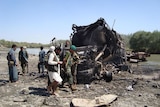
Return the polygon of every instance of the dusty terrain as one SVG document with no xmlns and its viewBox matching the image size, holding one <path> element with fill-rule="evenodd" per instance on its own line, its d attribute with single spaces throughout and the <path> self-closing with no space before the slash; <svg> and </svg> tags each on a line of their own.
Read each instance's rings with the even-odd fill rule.
<svg viewBox="0 0 160 107">
<path fill-rule="evenodd" d="M 132 64 L 131 67 L 133 72 L 132 74 L 126 71 L 122 71 L 113 75 L 113 79 L 112 81 L 108 83 L 103 80 L 99 81 L 94 81 L 90 84 L 88 89 L 87 90 L 85 86 L 86 85 L 82 84 L 77 85 L 78 89 L 78 90 L 73 93 L 67 88 L 61 88 L 59 89 L 60 97 L 56 97 L 52 95 L 49 94 L 46 89 L 47 83 L 47 79 L 46 75 L 42 75 L 38 73 L 37 65 L 38 61 L 38 56 L 34 55 L 30 55 L 29 58 L 29 72 L 25 76 L 19 75 L 19 79 L 18 83 L 9 83 L 8 78 L 8 70 L 6 56 L 6 52 L 4 51 L 0 51 L 0 107 L 70 107 L 71 100 L 74 98 L 86 98 L 93 99 L 96 97 L 106 94 L 115 94 L 119 97 L 114 102 L 109 105 L 109 107 L 160 107 L 160 68 L 155 66 L 154 67 L 150 66 L 143 66 L 135 64 Z M 19 65 L 18 68 L 19 72 L 21 72 L 21 68 Z"/>
</svg>

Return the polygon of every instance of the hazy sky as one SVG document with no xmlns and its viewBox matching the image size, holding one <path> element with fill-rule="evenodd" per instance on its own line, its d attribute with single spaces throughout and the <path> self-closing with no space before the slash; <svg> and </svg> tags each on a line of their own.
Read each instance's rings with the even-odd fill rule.
<svg viewBox="0 0 160 107">
<path fill-rule="evenodd" d="M 152 31 L 156 30 L 160 31 L 160 0 L 0 0 L 0 39 L 11 40 L 13 41 L 24 42 L 49 43 L 54 36 L 57 40 L 62 39 L 69 39 L 69 37 L 72 32 L 72 24 L 81 25 L 88 25 L 97 21 L 100 17 L 104 18 L 111 28 L 115 19 L 115 23 L 114 28 L 118 33 L 125 34 L 135 33 L 137 31 L 141 30 L 148 31 Z"/>
</svg>

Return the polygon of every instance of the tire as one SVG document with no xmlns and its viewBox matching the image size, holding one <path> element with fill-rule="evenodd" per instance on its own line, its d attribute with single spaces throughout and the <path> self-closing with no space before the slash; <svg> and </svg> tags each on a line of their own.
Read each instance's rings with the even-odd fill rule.
<svg viewBox="0 0 160 107">
<path fill-rule="evenodd" d="M 112 73 L 107 71 L 103 74 L 103 79 L 107 82 L 111 82 L 112 80 Z"/>
<path fill-rule="evenodd" d="M 80 84 L 90 84 L 92 82 L 93 74 L 93 69 L 91 69 L 93 68 L 81 71 L 77 71 L 77 83 Z"/>
</svg>

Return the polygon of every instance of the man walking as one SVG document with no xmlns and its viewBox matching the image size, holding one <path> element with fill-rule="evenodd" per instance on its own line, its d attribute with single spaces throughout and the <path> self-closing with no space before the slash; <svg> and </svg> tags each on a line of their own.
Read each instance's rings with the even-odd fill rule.
<svg viewBox="0 0 160 107">
<path fill-rule="evenodd" d="M 52 89 L 53 93 L 52 91 L 52 95 L 54 95 L 59 96 L 57 92 L 56 91 L 58 86 L 62 81 L 62 79 L 60 75 L 60 71 L 58 71 L 58 64 L 62 64 L 61 60 L 60 62 L 59 59 L 55 52 L 55 47 L 53 46 L 51 46 L 49 50 L 50 54 L 49 52 L 48 67 L 48 72 L 50 83 L 49 83 L 47 88 L 48 90 Z"/>
<path fill-rule="evenodd" d="M 23 76 L 26 72 L 26 66 L 27 68 L 27 73 L 28 71 L 28 54 L 26 50 L 26 46 L 22 47 L 20 47 L 19 55 L 18 59 L 19 57 L 19 61 L 21 64 L 21 65 Z"/>
</svg>

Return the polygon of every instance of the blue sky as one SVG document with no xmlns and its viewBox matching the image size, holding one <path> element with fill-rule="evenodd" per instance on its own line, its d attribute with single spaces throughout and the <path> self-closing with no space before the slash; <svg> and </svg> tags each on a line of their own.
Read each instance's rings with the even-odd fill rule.
<svg viewBox="0 0 160 107">
<path fill-rule="evenodd" d="M 160 31 L 160 0 L 0 0 L 0 39 L 22 42 L 50 43 L 51 39 L 55 36 L 57 40 L 64 39 L 62 40 L 69 39 L 70 34 L 74 31 L 72 31 L 72 24 L 81 25 L 88 25 L 97 21 L 100 17 L 104 18 L 111 28 L 115 19 L 115 23 L 114 28 L 118 33 L 123 34 L 130 34 L 140 30 L 148 31 L 152 32 L 152 31 L 156 30 Z"/>
</svg>

